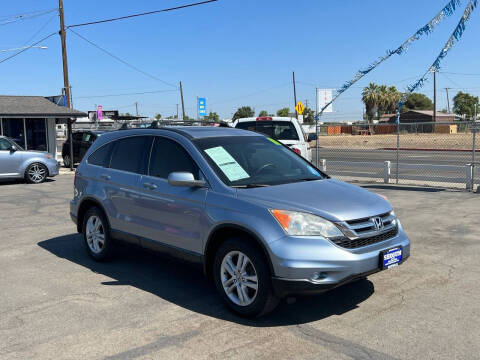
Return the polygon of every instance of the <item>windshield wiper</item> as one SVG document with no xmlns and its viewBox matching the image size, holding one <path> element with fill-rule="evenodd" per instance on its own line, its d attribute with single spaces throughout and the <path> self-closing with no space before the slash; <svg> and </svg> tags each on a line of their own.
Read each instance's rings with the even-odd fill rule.
<svg viewBox="0 0 480 360">
<path fill-rule="evenodd" d="M 271 185 L 265 184 L 247 184 L 245 185 L 234 185 L 231 187 L 236 188 L 250 188 L 263 187 L 267 187 Z"/>
</svg>

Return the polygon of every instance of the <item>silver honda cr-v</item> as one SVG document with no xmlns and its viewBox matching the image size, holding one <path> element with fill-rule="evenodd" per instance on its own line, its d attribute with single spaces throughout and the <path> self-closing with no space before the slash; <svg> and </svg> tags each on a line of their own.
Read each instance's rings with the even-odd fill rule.
<svg viewBox="0 0 480 360">
<path fill-rule="evenodd" d="M 203 264 L 205 274 L 213 280 L 220 295 L 231 309 L 244 316 L 258 316 L 272 310 L 281 298 L 289 295 L 321 292 L 381 270 L 400 265 L 410 254 L 410 242 L 387 200 L 364 189 L 330 178 L 301 157 L 275 140 L 253 132 L 238 129 L 205 127 L 173 127 L 169 128 L 126 130 L 105 134 L 94 143 L 78 167 L 74 184 L 74 196 L 70 208 L 71 216 L 84 238 L 87 251 L 97 261 L 110 257 L 117 239 L 170 253 Z"/>
</svg>

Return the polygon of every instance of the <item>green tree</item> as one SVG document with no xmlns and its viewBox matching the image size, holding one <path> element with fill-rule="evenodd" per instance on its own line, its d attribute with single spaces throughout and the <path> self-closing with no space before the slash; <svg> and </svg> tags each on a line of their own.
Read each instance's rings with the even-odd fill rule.
<svg viewBox="0 0 480 360">
<path fill-rule="evenodd" d="M 465 115 L 470 118 L 472 118 L 474 114 L 474 107 L 477 103 L 477 114 L 480 108 L 479 101 L 479 96 L 474 96 L 468 93 L 464 93 L 460 91 L 454 96 L 453 101 L 454 105 L 453 110 L 456 114 L 461 115 Z"/>
<path fill-rule="evenodd" d="M 157 121 L 158 120 L 162 119 L 162 115 L 158 113 L 157 114 L 156 113 L 154 117 Z"/>
<path fill-rule="evenodd" d="M 411 93 L 413 94 L 408 95 L 407 99 L 402 110 L 403 112 L 411 110 L 433 110 L 433 104 L 432 100 L 425 95 L 421 93 Z"/>
<path fill-rule="evenodd" d="M 253 109 L 249 106 L 245 106 L 238 108 L 234 115 L 232 120 L 236 120 L 242 118 L 244 118 L 253 117 L 255 113 L 254 113 Z"/>
<path fill-rule="evenodd" d="M 395 113 L 398 106 L 398 102 L 402 99 L 402 94 L 395 86 L 391 86 L 387 88 L 387 99 L 386 105 L 384 109 L 385 113 Z"/>
<path fill-rule="evenodd" d="M 363 89 L 362 94 L 362 100 L 365 105 L 366 111 L 367 121 L 371 123 L 376 114 L 377 114 L 380 102 L 381 102 L 379 94 L 379 86 L 374 83 L 370 83 L 368 86 Z"/>
<path fill-rule="evenodd" d="M 276 116 L 283 117 L 289 117 L 290 113 L 290 111 L 288 107 L 284 107 L 286 108 L 279 109 L 276 114 L 278 115 Z"/>
<path fill-rule="evenodd" d="M 378 85 L 371 83 L 362 90 L 362 100 L 365 104 L 367 121 L 371 122 L 374 117 L 387 113 L 394 113 L 402 96 L 402 95 L 395 86 Z"/>
<path fill-rule="evenodd" d="M 265 110 L 261 110 L 263 111 L 260 111 L 258 116 L 260 117 L 264 117 L 268 116 L 268 112 Z"/>
<path fill-rule="evenodd" d="M 219 115 L 215 112 L 211 112 L 203 118 L 205 119 L 203 120 L 208 121 L 219 122 L 220 120 L 220 119 Z"/>
<path fill-rule="evenodd" d="M 304 119 L 304 123 L 307 124 L 314 124 L 315 122 L 315 112 L 310 108 L 308 108 L 306 107 L 303 113 Z"/>
</svg>

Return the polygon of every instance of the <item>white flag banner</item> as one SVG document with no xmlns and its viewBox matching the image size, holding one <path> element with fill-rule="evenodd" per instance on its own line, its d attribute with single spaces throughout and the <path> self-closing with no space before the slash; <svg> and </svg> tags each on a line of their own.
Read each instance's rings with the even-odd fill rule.
<svg viewBox="0 0 480 360">
<path fill-rule="evenodd" d="M 326 105 L 330 103 L 330 105 L 322 112 L 327 113 L 333 113 L 332 96 L 333 90 L 331 89 L 317 89 L 317 113 L 319 113 L 325 106 Z"/>
</svg>

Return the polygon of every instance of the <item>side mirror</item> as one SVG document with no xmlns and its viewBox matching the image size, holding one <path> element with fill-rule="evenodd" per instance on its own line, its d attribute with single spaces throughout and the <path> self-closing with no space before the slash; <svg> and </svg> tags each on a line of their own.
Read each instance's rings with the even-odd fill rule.
<svg viewBox="0 0 480 360">
<path fill-rule="evenodd" d="M 16 152 L 18 150 L 17 146 L 13 145 L 10 147 L 10 151 L 12 152 Z"/>
<path fill-rule="evenodd" d="M 317 140 L 317 135 L 314 133 L 309 133 L 308 136 L 307 141 L 308 139 L 308 142 Z"/>
<path fill-rule="evenodd" d="M 168 179 L 168 183 L 173 186 L 194 187 L 204 187 L 206 186 L 206 182 L 202 180 L 195 180 L 193 174 L 188 172 L 173 172 L 169 174 Z"/>
</svg>

